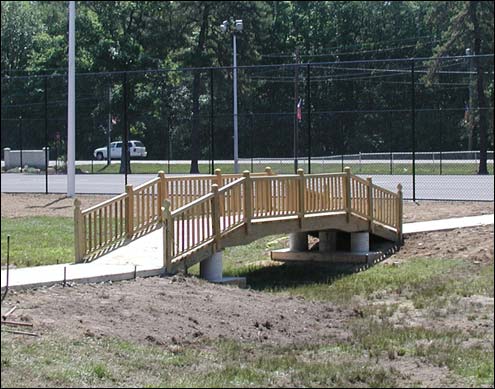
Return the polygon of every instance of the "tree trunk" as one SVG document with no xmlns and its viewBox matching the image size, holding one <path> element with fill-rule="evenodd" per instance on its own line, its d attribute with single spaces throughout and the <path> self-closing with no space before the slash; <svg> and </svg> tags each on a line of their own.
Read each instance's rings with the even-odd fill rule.
<svg viewBox="0 0 495 389">
<path fill-rule="evenodd" d="M 479 121 L 478 119 L 479 133 L 480 161 L 478 174 L 488 174 L 487 163 L 487 128 L 488 124 L 486 106 L 486 99 L 484 91 L 483 72 L 483 67 L 479 57 L 474 57 L 477 75 L 476 85 L 477 91 L 478 111 Z M 478 1 L 472 1 L 469 5 L 469 11 L 471 20 L 473 24 L 474 34 L 474 54 L 477 55 L 481 54 L 481 36 L 479 23 L 477 15 Z"/>
<path fill-rule="evenodd" d="M 195 174 L 199 173 L 198 161 L 199 157 L 199 99 L 201 87 L 201 75 L 199 71 L 195 71 L 194 73 L 192 89 L 192 116 L 193 114 L 191 133 L 191 162 L 190 173 Z M 204 50 L 207 32 L 209 11 L 209 5 L 205 4 L 203 9 L 202 16 L 201 30 L 199 35 L 198 44 L 195 51 L 194 63 L 198 66 L 204 65 L 201 63 L 201 56 Z"/>
</svg>

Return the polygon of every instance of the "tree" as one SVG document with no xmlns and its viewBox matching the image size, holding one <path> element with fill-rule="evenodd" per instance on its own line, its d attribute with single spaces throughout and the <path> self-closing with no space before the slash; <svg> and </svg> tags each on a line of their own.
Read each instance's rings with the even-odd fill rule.
<svg viewBox="0 0 495 389">
<path fill-rule="evenodd" d="M 471 1 L 453 2 L 443 1 L 435 2 L 431 11 L 428 15 L 429 23 L 437 23 L 446 39 L 444 44 L 436 47 L 434 55 L 434 60 L 430 65 L 428 79 L 432 80 L 438 68 L 439 58 L 453 51 L 459 51 L 463 54 L 466 47 L 473 47 L 475 56 L 491 50 L 493 53 L 493 2 Z M 487 163 L 487 136 L 489 121 L 487 116 L 489 112 L 486 108 L 485 85 L 483 76 L 484 68 L 479 57 L 474 57 L 476 69 L 476 98 L 472 97 L 477 102 L 478 108 L 476 117 L 472 118 L 474 122 L 473 126 L 477 126 L 479 134 L 480 160 L 478 174 L 488 174 Z"/>
</svg>

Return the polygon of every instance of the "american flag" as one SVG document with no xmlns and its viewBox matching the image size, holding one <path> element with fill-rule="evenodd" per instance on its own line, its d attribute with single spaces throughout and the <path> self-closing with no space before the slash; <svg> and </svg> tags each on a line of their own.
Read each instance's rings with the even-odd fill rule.
<svg viewBox="0 0 495 389">
<path fill-rule="evenodd" d="M 297 106 L 296 117 L 298 121 L 301 121 L 302 119 L 302 100 L 300 97 Z"/>
</svg>

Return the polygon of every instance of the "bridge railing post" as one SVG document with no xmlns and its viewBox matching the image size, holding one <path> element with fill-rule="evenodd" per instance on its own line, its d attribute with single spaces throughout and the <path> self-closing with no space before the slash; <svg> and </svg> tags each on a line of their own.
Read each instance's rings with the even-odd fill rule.
<svg viewBox="0 0 495 389">
<path fill-rule="evenodd" d="M 127 195 L 125 203 L 125 218 L 126 234 L 126 238 L 131 239 L 134 232 L 134 195 L 133 186 L 129 183 L 126 187 L 126 193 Z"/>
<path fill-rule="evenodd" d="M 171 271 L 171 261 L 173 252 L 172 250 L 173 246 L 174 228 L 173 220 L 171 216 L 171 204 L 168 199 L 164 199 L 161 207 L 163 224 L 163 265 L 168 273 Z"/>
<path fill-rule="evenodd" d="M 403 196 L 402 185 L 398 183 L 397 190 L 398 188 L 397 197 L 397 202 L 396 206 L 397 212 L 397 232 L 399 243 L 402 243 L 403 236 Z"/>
<path fill-rule="evenodd" d="M 351 171 L 350 167 L 345 167 L 344 170 L 345 174 L 344 179 L 344 183 L 343 187 L 344 191 L 344 206 L 346 213 L 346 220 L 348 224 L 349 222 L 350 215 L 351 209 Z"/>
<path fill-rule="evenodd" d="M 250 176 L 250 172 L 246 170 L 242 173 L 245 179 L 244 182 L 244 221 L 246 228 L 246 233 L 249 234 L 250 230 L 252 215 L 252 181 Z"/>
<path fill-rule="evenodd" d="M 369 231 L 373 232 L 374 227 L 373 226 L 374 213 L 373 206 L 374 208 L 373 199 L 373 186 L 372 179 L 371 177 L 367 177 L 367 205 L 368 211 Z"/>
<path fill-rule="evenodd" d="M 303 220 L 305 213 L 305 198 L 306 186 L 306 182 L 304 174 L 304 170 L 300 168 L 297 172 L 299 176 L 299 183 L 298 187 L 299 191 L 299 197 L 298 195 L 299 201 L 298 213 L 300 224 L 301 229 L 302 227 Z"/>
<path fill-rule="evenodd" d="M 216 178 L 215 182 L 218 186 L 220 189 L 223 185 L 223 182 L 222 173 L 220 168 L 216 168 L 218 169 L 215 169 L 215 174 Z"/>
<path fill-rule="evenodd" d="M 212 187 L 212 191 L 214 196 L 212 200 L 213 201 L 212 206 L 212 223 L 214 238 L 215 251 L 217 252 L 221 250 L 221 238 L 220 207 L 220 196 L 218 190 L 218 185 L 213 183 Z"/>
<path fill-rule="evenodd" d="M 166 180 L 164 171 L 160 171 L 159 170 L 158 175 L 160 179 L 158 185 L 158 203 L 157 201 L 158 209 L 158 215 L 160 215 L 160 219 L 159 221 L 163 223 L 164 221 L 162 212 L 160 212 L 163 202 L 167 197 L 166 192 Z"/>
<path fill-rule="evenodd" d="M 271 205 L 273 204 L 272 183 L 271 179 L 266 181 L 267 185 L 266 184 L 267 194 L 267 198 L 266 211 L 271 214 L 273 206 Z M 272 176 L 273 174 L 271 167 L 267 166 L 269 167 L 265 167 L 265 174 L 268 176 Z"/>
<path fill-rule="evenodd" d="M 74 232 L 75 254 L 75 263 L 79 263 L 82 262 L 83 257 L 85 249 L 85 236 L 83 228 L 84 228 L 84 224 L 81 211 L 81 202 L 77 197 L 74 201 Z"/>
</svg>

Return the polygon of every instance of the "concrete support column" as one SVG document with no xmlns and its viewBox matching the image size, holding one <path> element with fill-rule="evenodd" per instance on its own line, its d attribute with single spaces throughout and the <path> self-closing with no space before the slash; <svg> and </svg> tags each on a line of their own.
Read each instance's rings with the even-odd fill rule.
<svg viewBox="0 0 495 389">
<path fill-rule="evenodd" d="M 352 233 L 351 234 L 351 252 L 357 253 L 360 252 L 369 252 L 369 232 L 354 232 Z"/>
<path fill-rule="evenodd" d="M 308 251 L 308 234 L 303 232 L 299 232 L 295 233 L 290 233 L 289 236 L 289 245 L 290 251 L 294 251 L 299 252 Z"/>
<path fill-rule="evenodd" d="M 222 260 L 223 256 L 222 250 L 214 254 L 209 258 L 200 262 L 200 277 L 209 281 L 216 282 L 221 282 L 223 278 L 223 264 Z"/>
<path fill-rule="evenodd" d="M 337 236 L 337 232 L 333 230 L 328 230 L 326 231 L 319 231 L 319 251 L 322 252 L 335 252 L 336 250 Z"/>
</svg>

